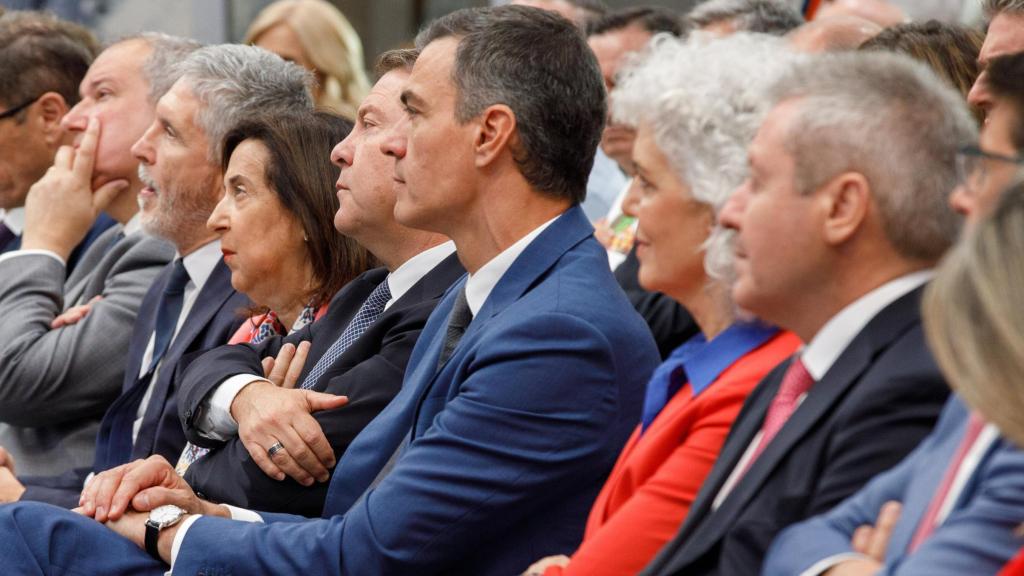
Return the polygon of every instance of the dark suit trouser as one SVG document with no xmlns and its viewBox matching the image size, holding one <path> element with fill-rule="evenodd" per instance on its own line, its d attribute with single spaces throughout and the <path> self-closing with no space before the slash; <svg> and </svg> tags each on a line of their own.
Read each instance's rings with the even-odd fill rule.
<svg viewBox="0 0 1024 576">
<path fill-rule="evenodd" d="M 33 502 L 23 502 L 0 506 L 0 564 L 5 574 L 32 575 L 146 575 L 161 576 L 167 568 L 133 543 L 92 519 L 59 507 Z"/>
</svg>

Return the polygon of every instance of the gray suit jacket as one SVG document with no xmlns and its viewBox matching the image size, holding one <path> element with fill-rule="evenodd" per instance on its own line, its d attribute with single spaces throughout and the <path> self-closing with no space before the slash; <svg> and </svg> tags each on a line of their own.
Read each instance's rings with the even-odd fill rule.
<svg viewBox="0 0 1024 576">
<path fill-rule="evenodd" d="M 75 467 L 90 466 L 93 460 L 96 430 L 105 410 L 120 391 L 132 329 L 141 300 L 158 273 L 175 256 L 172 245 L 138 232 L 114 243 L 122 226 L 114 226 L 101 235 L 89 248 L 70 277 L 65 282 L 65 267 L 47 255 L 23 255 L 0 261 L 0 444 L 14 455 L 19 475 L 54 475 Z M 50 322 L 66 308 L 88 302 L 97 295 L 102 296 L 84 319 L 73 325 L 51 330 Z"/>
</svg>

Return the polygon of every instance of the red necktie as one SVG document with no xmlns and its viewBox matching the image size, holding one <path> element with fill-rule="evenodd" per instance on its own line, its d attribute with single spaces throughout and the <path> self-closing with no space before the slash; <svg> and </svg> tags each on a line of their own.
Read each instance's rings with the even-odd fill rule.
<svg viewBox="0 0 1024 576">
<path fill-rule="evenodd" d="M 908 547 L 908 552 L 912 553 L 929 537 L 936 527 L 936 519 L 950 490 L 964 459 L 978 438 L 986 423 L 973 411 L 967 423 L 964 437 L 940 484 Z"/>
<path fill-rule="evenodd" d="M 793 413 L 797 407 L 799 398 L 809 390 L 815 382 L 800 359 L 796 358 L 790 365 L 784 375 L 779 388 L 768 409 L 762 428 L 761 440 L 747 464 L 744 473 L 752 466 Z"/>
</svg>

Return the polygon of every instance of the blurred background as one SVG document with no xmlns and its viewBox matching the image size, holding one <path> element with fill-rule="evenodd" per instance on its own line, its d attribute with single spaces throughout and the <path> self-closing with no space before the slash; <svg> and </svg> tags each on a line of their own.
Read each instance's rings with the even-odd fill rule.
<svg viewBox="0 0 1024 576">
<path fill-rule="evenodd" d="M 64 18 L 80 22 L 92 28 L 102 40 L 108 40 L 146 30 L 162 31 L 170 34 L 192 37 L 207 43 L 241 42 L 252 19 L 272 0 L 179 0 L 172 2 L 165 0 L 0 0 L 0 4 L 10 9 L 48 9 Z M 508 0 L 330 0 L 349 20 L 362 40 L 365 63 L 369 69 L 376 54 L 410 42 L 422 24 L 438 16 L 463 7 L 504 3 Z M 970 19 L 977 11 L 978 0 L 890 0 L 914 19 L 936 18 L 948 21 Z M 686 12 L 699 0 L 604 0 L 607 7 L 616 8 L 637 5 L 662 5 Z"/>
</svg>

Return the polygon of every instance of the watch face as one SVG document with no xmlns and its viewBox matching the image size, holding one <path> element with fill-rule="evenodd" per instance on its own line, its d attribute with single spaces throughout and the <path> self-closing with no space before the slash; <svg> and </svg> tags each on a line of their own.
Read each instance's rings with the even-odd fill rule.
<svg viewBox="0 0 1024 576">
<path fill-rule="evenodd" d="M 172 505 L 163 505 L 152 510 L 149 516 L 150 520 L 154 521 L 161 524 L 167 523 L 175 520 L 184 514 L 184 510 L 179 507 Z"/>
</svg>

